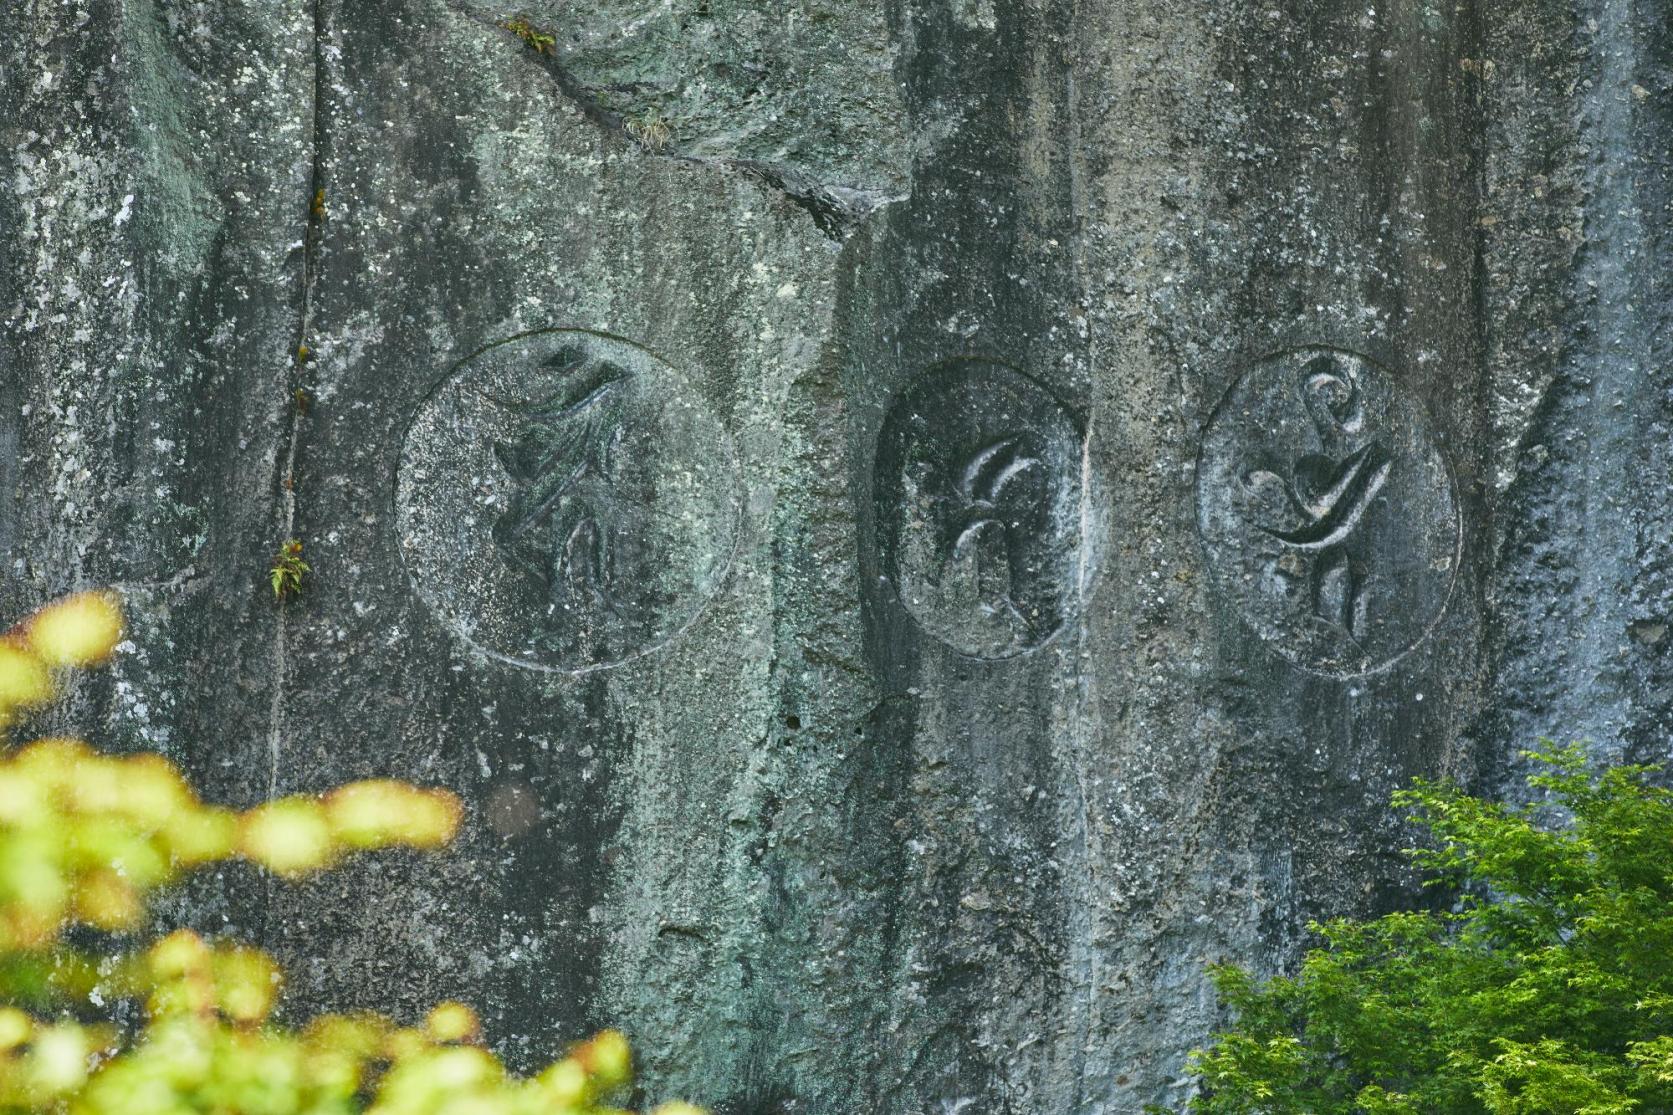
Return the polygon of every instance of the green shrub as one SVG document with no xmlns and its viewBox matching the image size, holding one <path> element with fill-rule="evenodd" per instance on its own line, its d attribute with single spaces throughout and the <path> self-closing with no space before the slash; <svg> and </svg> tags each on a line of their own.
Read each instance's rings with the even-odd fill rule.
<svg viewBox="0 0 1673 1115">
<path fill-rule="evenodd" d="M 78 741 L 51 739 L 10 750 L 4 735 L 18 713 L 52 699 L 61 672 L 98 664 L 120 639 L 121 617 L 114 597 L 90 592 L 57 602 L 0 636 L 0 1114 L 129 1115 L 603 1115 L 631 1076 L 628 1044 L 618 1032 L 601 1033 L 531 1079 L 514 1078 L 482 1047 L 476 1016 L 460 1003 L 441 1004 L 417 1027 L 404 1027 L 377 1015 L 320 1016 L 298 1032 L 272 1022 L 281 976 L 275 962 L 257 950 L 180 931 L 146 942 L 147 896 L 195 867 L 240 857 L 289 878 L 328 868 L 347 854 L 393 846 L 435 848 L 450 840 L 459 822 L 460 805 L 451 794 L 383 780 L 352 783 L 322 797 L 296 796 L 237 813 L 200 802 L 173 766 L 155 755 L 103 756 Z M 104 941 L 141 940 L 137 948 L 78 949 L 65 935 L 77 925 L 107 931 Z M 128 1004 L 140 1007 L 140 1025 L 117 1025 Z M 659 1115 L 692 1115 L 697 1109 L 672 1103 Z"/>
<path fill-rule="evenodd" d="M 1626 766 L 1592 774 L 1579 747 L 1530 753 L 1543 769 L 1529 780 L 1548 800 L 1518 808 L 1467 796 L 1454 787 L 1424 782 L 1394 798 L 1434 837 L 1432 845 L 1409 853 L 1437 885 L 1463 894 L 1451 912 L 1401 912 L 1368 922 L 1338 921 L 1313 926 L 1324 945 L 1308 952 L 1296 977 L 1260 981 L 1234 966 L 1216 969 L 1216 983 L 1236 1022 L 1193 1060 L 1204 1090 L 1190 1106 L 1201 1115 L 1383 1113 L 1545 1115 L 1673 1112 L 1673 795 L 1648 781 L 1653 768 Z"/>
</svg>

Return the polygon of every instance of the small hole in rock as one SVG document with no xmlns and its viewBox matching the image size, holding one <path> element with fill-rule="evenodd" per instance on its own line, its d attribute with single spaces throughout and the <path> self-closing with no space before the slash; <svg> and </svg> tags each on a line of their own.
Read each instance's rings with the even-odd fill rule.
<svg viewBox="0 0 1673 1115">
<path fill-rule="evenodd" d="M 801 722 L 799 716 L 793 714 L 785 716 L 784 724 L 786 728 L 793 731 L 801 729 Z"/>
</svg>

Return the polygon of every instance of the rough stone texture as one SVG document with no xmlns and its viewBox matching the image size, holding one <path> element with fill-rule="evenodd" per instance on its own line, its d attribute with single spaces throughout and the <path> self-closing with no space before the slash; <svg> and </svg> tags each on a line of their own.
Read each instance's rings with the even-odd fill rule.
<svg viewBox="0 0 1673 1115">
<path fill-rule="evenodd" d="M 489 0 L 459 0 L 457 8 L 493 25 L 521 20 L 535 33 L 552 36 L 551 59 L 602 114 L 618 116 L 624 125 L 663 125 L 666 151 L 702 160 L 756 159 L 794 168 L 827 185 L 849 189 L 903 192 L 909 182 L 909 139 L 894 67 L 896 49 L 885 7 L 840 2 L 768 5 L 742 0 L 683 0 L 679 3 L 643 0 L 541 0 L 513 10 Z"/>
<path fill-rule="evenodd" d="M 634 1034 L 648 1094 L 683 1094 L 725 1112 L 1127 1112 L 1186 1099 L 1183 1059 L 1217 1018 L 1202 965 L 1225 957 L 1275 970 L 1299 955 L 1309 915 L 1373 911 L 1412 897 L 1386 795 L 1420 772 L 1508 790 L 1537 735 L 1588 736 L 1604 758 L 1666 759 L 1673 702 L 1672 380 L 1673 24 L 1661 0 L 1187 0 L 909 0 L 888 4 L 577 1 L 503 10 L 481 0 L 0 0 L 0 607 L 12 615 L 76 585 L 119 584 L 133 621 L 122 655 L 38 727 L 94 726 L 106 744 L 168 753 L 220 799 L 243 803 L 377 773 L 451 785 L 471 809 L 460 845 L 441 856 L 368 859 L 300 888 L 234 870 L 187 887 L 168 916 L 259 938 L 289 963 L 296 1009 L 476 1002 L 498 1047 L 525 1066 L 607 1022 Z M 315 568 L 304 596 L 277 606 L 264 586 L 271 553 L 295 535 Z M 518 16 L 555 42 L 538 51 L 502 25 Z"/>
</svg>

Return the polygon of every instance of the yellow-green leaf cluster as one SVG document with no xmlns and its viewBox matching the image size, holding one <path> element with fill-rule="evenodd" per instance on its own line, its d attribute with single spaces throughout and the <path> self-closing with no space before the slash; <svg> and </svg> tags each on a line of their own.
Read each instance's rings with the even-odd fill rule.
<svg viewBox="0 0 1673 1115">
<path fill-rule="evenodd" d="M 501 21 L 500 26 L 518 37 L 528 47 L 538 53 L 545 54 L 554 52 L 556 40 L 555 36 L 535 26 L 524 16 L 516 16 Z"/>
<path fill-rule="evenodd" d="M 123 634 L 120 606 L 112 593 L 86 592 L 67 597 L 44 608 L 0 636 L 0 735 L 6 731 L 17 714 L 50 701 L 56 693 L 54 671 L 94 665 L 109 657 Z"/>
<path fill-rule="evenodd" d="M 284 542 L 272 560 L 269 573 L 271 587 L 275 597 L 281 600 L 288 596 L 299 594 L 303 588 L 303 577 L 311 571 L 311 566 L 302 558 L 303 544 L 299 539 L 291 538 Z M 306 356 L 305 346 L 302 355 Z"/>
<path fill-rule="evenodd" d="M 351 851 L 399 846 L 436 848 L 451 838 L 457 826 L 460 806 L 450 794 L 382 780 L 351 784 L 323 797 L 291 796 L 241 814 L 200 802 L 171 764 L 156 755 L 104 756 L 76 740 L 50 739 L 35 742 L 0 760 L 0 951 L 43 946 L 69 924 L 80 923 L 109 931 L 138 928 L 144 917 L 143 893 L 174 881 L 183 870 L 232 857 L 248 858 L 280 874 L 293 875 L 330 866 Z"/>
<path fill-rule="evenodd" d="M 203 864 L 243 857 L 287 878 L 327 869 L 351 853 L 394 847 L 437 848 L 453 838 L 462 814 L 454 795 L 390 780 L 363 780 L 318 796 L 290 796 L 241 813 L 201 802 L 173 766 L 158 755 L 106 756 L 78 741 L 46 738 L 0 756 L 0 1115 L 444 1115 L 608 1115 L 632 1075 L 628 1043 L 618 1032 L 600 1033 L 533 1077 L 516 1077 L 483 1047 L 478 1017 L 463 1003 L 443 1003 L 416 1027 L 373 1015 L 327 1015 L 296 1031 L 274 1022 L 283 980 L 277 963 L 259 950 L 179 930 L 145 944 L 149 893 Z M 121 637 L 121 614 L 113 596 L 88 592 L 49 606 L 0 637 L 0 745 L 15 714 L 50 700 L 64 670 L 98 663 L 113 651 Z M 66 943 L 65 932 L 76 924 L 121 934 L 106 951 L 85 953 Z M 138 1029 L 114 1025 L 120 1003 L 138 1007 L 144 1020 Z M 702 1115 L 695 1108 L 673 1103 L 657 1115 Z"/>
</svg>

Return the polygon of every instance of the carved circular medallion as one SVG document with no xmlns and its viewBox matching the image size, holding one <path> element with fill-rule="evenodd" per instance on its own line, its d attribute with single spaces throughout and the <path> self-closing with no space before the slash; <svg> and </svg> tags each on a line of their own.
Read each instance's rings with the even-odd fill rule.
<svg viewBox="0 0 1673 1115">
<path fill-rule="evenodd" d="M 688 626 L 721 583 L 734 547 L 738 513 L 738 467 L 731 440 L 718 420 L 677 373 L 648 352 L 621 339 L 579 330 L 553 330 L 517 336 L 469 357 L 422 405 L 406 435 L 396 492 L 396 513 L 404 561 L 418 593 L 456 632 L 485 653 L 526 667 L 577 672 L 614 665 L 661 645 Z"/>
<path fill-rule="evenodd" d="M 1197 519 L 1213 580 L 1253 630 L 1287 659 L 1308 670 L 1343 677 L 1384 669 L 1419 642 L 1441 617 L 1457 573 L 1462 535 L 1453 480 L 1422 409 L 1386 372 L 1363 356 L 1324 348 L 1307 348 L 1267 357 L 1235 382 L 1207 425 L 1197 473 Z"/>
<path fill-rule="evenodd" d="M 909 614 L 925 631 L 967 656 L 988 659 L 1011 658 L 1044 644 L 1072 617 L 1088 575 L 1082 544 L 1085 503 L 1082 435 L 1069 412 L 1043 387 L 1018 371 L 988 360 L 964 358 L 934 367 L 900 393 L 884 424 L 878 448 L 874 497 L 882 570 Z"/>
</svg>

